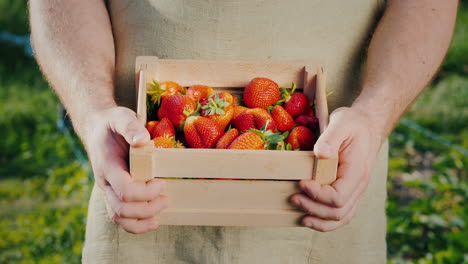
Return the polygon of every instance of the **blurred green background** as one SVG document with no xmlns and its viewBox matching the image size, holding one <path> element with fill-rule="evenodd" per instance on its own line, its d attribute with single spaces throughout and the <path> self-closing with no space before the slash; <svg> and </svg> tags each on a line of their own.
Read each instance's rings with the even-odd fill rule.
<svg viewBox="0 0 468 264">
<path fill-rule="evenodd" d="M 84 236 L 87 204 L 92 184 L 87 163 L 77 158 L 76 151 L 82 149 L 75 137 L 61 128 L 57 98 L 42 77 L 27 45 L 21 44 L 28 39 L 14 36 L 27 36 L 29 31 L 27 18 L 26 1 L 14 0 L 0 0 L 0 232 L 0 263 L 79 263 Z M 468 158 L 468 6 L 465 1 L 459 10 L 454 38 L 444 63 L 432 84 L 404 117 L 390 138 L 391 145 L 388 188 L 389 194 L 387 205 L 388 221 L 388 263 L 468 263 L 468 232 L 466 227 L 468 219 L 468 185 L 467 180 Z"/>
</svg>

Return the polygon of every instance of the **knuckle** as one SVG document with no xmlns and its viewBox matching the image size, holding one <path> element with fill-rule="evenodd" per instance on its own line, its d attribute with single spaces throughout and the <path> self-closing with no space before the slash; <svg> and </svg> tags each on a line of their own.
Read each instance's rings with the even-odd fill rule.
<svg viewBox="0 0 468 264">
<path fill-rule="evenodd" d="M 116 211 L 116 215 L 120 216 L 118 217 L 122 217 L 124 218 L 128 216 L 127 214 L 127 210 L 125 204 L 121 203 L 118 206 L 117 210 Z"/>
<path fill-rule="evenodd" d="M 332 203 L 332 205 L 337 208 L 343 208 L 345 206 L 346 202 L 345 196 L 344 198 L 343 195 L 338 194 L 333 198 Z"/>
<path fill-rule="evenodd" d="M 120 200 L 124 202 L 127 202 L 131 200 L 133 196 L 133 192 L 131 186 L 132 185 L 123 185 L 118 195 Z"/>
<path fill-rule="evenodd" d="M 335 221 L 341 221 L 344 217 L 344 211 L 342 210 L 334 210 L 333 215 L 332 213 L 331 219 Z"/>
</svg>

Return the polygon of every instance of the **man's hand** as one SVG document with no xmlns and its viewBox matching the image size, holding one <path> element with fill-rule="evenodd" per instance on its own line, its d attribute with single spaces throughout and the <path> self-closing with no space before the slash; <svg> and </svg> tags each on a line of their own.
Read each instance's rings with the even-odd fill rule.
<svg viewBox="0 0 468 264">
<path fill-rule="evenodd" d="M 304 193 L 296 194 L 291 197 L 291 202 L 309 214 L 301 220 L 303 225 L 322 232 L 334 230 L 350 222 L 354 214 L 359 199 L 368 186 L 371 171 L 384 134 L 376 128 L 367 114 L 351 108 L 338 108 L 330 116 L 330 122 L 328 127 L 320 137 L 315 145 L 314 152 L 320 158 L 330 158 L 339 156 L 339 164 L 336 181 L 330 185 L 322 185 L 312 180 L 302 180 L 298 186 Z"/>
<path fill-rule="evenodd" d="M 109 215 L 114 222 L 130 233 L 143 233 L 155 229 L 159 226 L 157 217 L 161 210 L 167 207 L 166 197 L 159 194 L 165 189 L 165 181 L 160 179 L 153 179 L 147 182 L 133 182 L 128 170 L 127 162 L 130 145 L 134 147 L 140 147 L 151 142 L 149 134 L 143 125 L 138 121 L 134 112 L 127 108 L 121 107 L 112 107 L 92 114 L 85 125 L 85 133 L 83 140 L 86 146 L 93 168 L 97 185 L 104 191 Z"/>
</svg>

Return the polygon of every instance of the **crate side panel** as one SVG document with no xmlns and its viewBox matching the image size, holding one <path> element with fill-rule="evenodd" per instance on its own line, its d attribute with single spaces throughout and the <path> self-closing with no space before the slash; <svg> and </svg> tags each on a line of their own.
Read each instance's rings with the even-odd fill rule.
<svg viewBox="0 0 468 264">
<path fill-rule="evenodd" d="M 304 66 L 317 67 L 317 64 L 309 64 L 294 62 L 295 63 L 273 62 L 253 62 L 231 61 L 208 61 L 178 60 L 159 60 L 158 69 L 158 75 L 159 81 L 166 81 L 173 80 L 184 86 L 189 86 L 199 84 L 209 85 L 215 87 L 245 87 L 254 77 L 267 77 L 272 79 L 281 86 L 286 87 L 290 87 L 293 81 L 300 87 L 304 87 Z"/>
<path fill-rule="evenodd" d="M 153 175 L 158 177 L 185 178 L 227 178 L 250 179 L 282 179 L 287 180 L 312 179 L 314 164 L 314 157 L 313 152 L 307 151 L 270 151 L 236 150 L 200 149 L 153 149 Z"/>
<path fill-rule="evenodd" d="M 297 185 L 297 181 L 277 181 L 255 180 L 200 180 L 178 179 L 167 180 L 168 189 L 164 193 L 169 198 L 169 208 L 185 208 L 224 209 L 259 209 L 292 210 L 295 208 L 289 203 L 289 199 L 292 194 L 300 192 Z"/>
<path fill-rule="evenodd" d="M 250 210 L 246 209 L 240 210 L 214 210 L 192 209 L 166 209 L 160 216 L 160 224 L 165 225 L 185 225 L 208 226 L 267 226 L 290 227 L 299 226 L 300 221 L 304 215 L 304 213 L 296 210 Z"/>
</svg>

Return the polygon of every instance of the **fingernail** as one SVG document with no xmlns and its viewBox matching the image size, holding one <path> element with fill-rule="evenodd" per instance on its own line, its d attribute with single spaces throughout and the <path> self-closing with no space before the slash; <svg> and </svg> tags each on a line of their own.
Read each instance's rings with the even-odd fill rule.
<svg viewBox="0 0 468 264">
<path fill-rule="evenodd" d="M 331 157 L 332 155 L 332 151 L 331 147 L 327 144 L 323 144 L 314 149 L 315 152 L 322 157 Z"/>
<path fill-rule="evenodd" d="M 134 144 L 139 142 L 139 141 L 145 137 L 146 133 L 147 132 L 141 132 L 137 134 L 138 135 L 133 136 L 132 140 L 132 144 L 133 142 Z"/>
</svg>

